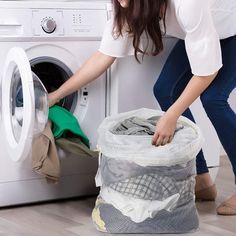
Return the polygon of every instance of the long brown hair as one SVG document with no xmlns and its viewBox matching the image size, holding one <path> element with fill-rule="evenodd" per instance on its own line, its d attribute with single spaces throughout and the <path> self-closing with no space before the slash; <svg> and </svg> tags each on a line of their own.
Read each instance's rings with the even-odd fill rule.
<svg viewBox="0 0 236 236">
<path fill-rule="evenodd" d="M 167 0 L 130 0 L 128 8 L 122 8 L 117 0 L 113 0 L 114 8 L 114 17 L 113 36 L 118 37 L 123 35 L 124 31 L 133 37 L 133 46 L 135 50 L 135 57 L 138 62 L 140 62 L 137 55 L 138 53 L 142 53 L 143 55 L 148 54 L 147 52 L 149 44 L 150 39 L 153 43 L 150 54 L 154 56 L 160 53 L 163 49 L 163 44 L 162 37 L 165 32 L 166 27 L 165 24 L 165 18 L 167 6 Z M 146 47 L 142 50 L 140 47 L 141 35 L 145 33 L 148 39 Z M 164 27 L 164 32 L 161 31 L 161 20 Z"/>
</svg>

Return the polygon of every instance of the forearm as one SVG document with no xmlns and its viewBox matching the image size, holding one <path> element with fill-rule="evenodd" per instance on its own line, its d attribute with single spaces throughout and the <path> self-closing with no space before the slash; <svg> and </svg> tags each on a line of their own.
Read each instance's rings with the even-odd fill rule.
<svg viewBox="0 0 236 236">
<path fill-rule="evenodd" d="M 203 93 L 215 78 L 217 74 L 216 72 L 214 75 L 202 77 L 197 76 L 193 76 L 192 78 L 180 96 L 173 105 L 169 108 L 167 112 L 171 115 L 177 119 L 199 96 Z"/>
<path fill-rule="evenodd" d="M 81 68 L 68 80 L 58 89 L 55 92 L 56 96 L 59 100 L 68 95 L 76 91 L 82 87 L 86 85 L 97 78 L 109 68 L 113 62 L 114 62 L 115 58 L 103 54 L 98 51 L 97 52 L 93 54 Z"/>
</svg>

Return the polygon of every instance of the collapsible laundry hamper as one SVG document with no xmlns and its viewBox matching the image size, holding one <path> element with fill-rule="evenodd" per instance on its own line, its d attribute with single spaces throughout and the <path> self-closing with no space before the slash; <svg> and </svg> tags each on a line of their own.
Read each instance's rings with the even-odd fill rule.
<svg viewBox="0 0 236 236">
<path fill-rule="evenodd" d="M 196 166 L 195 163 L 195 158 L 201 148 L 203 139 L 199 127 L 185 117 L 180 117 L 178 121 L 172 142 L 166 145 L 157 147 L 152 145 L 151 141 L 155 130 L 156 121 L 163 115 L 162 111 L 147 109 L 141 109 L 112 116 L 105 119 L 98 129 L 99 136 L 98 141 L 98 146 L 101 152 L 99 160 L 99 168 L 96 177 L 96 185 L 100 187 L 100 192 L 96 202 L 95 207 L 92 213 L 92 219 L 97 229 L 102 232 L 122 234 L 141 233 L 151 234 L 164 233 L 183 233 L 194 232 L 199 226 L 198 216 L 195 205 L 195 197 L 194 193 Z M 130 129 L 126 132 L 127 127 Z"/>
</svg>

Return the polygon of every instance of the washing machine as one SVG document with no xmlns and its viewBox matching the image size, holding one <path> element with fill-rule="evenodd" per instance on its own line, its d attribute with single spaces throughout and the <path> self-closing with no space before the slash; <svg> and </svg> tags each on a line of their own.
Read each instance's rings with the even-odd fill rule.
<svg viewBox="0 0 236 236">
<path fill-rule="evenodd" d="M 0 207 L 21 204 L 96 194 L 97 190 L 94 183 L 94 178 L 97 168 L 97 159 L 77 156 L 65 152 L 58 148 L 61 165 L 61 177 L 58 184 L 48 184 L 44 177 L 33 172 L 31 165 L 31 154 L 32 140 L 46 125 L 48 108 L 46 92 L 52 92 L 63 83 L 98 49 L 102 35 L 110 10 L 110 5 L 103 1 L 49 2 L 21 1 L 0 1 L 0 56 L 1 92 L 0 151 Z M 77 118 L 82 129 L 89 138 L 91 149 L 96 149 L 97 129 L 106 115 L 106 87 L 107 73 L 103 73 L 99 79 L 60 101 L 60 105 L 68 110 Z M 17 105 L 17 91 L 20 86 L 23 92 L 23 105 L 20 111 Z"/>
</svg>

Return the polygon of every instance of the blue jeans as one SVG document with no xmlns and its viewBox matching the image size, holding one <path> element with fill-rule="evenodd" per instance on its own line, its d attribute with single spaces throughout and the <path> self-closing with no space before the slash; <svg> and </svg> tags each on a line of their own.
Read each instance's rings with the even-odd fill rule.
<svg viewBox="0 0 236 236">
<path fill-rule="evenodd" d="M 227 39 L 221 40 L 221 47 L 222 51 L 223 65 L 214 81 L 210 85 L 200 96 L 201 101 L 204 108 L 217 133 L 220 140 L 231 162 L 235 176 L 236 176 L 236 115 L 229 105 L 227 101 L 230 94 L 236 86 L 236 35 Z M 154 94 L 162 109 L 165 111 L 176 101 L 192 77 L 190 66 L 185 49 L 184 42 L 183 40 L 179 40 L 171 52 L 155 85 L 154 86 Z M 198 174 L 207 173 L 208 169 L 202 150 L 201 150 L 197 156 L 197 160 L 196 162 Z M 182 115 L 195 122 L 190 109 L 187 109 Z M 210 55 L 208 60 L 211 60 Z"/>
</svg>

